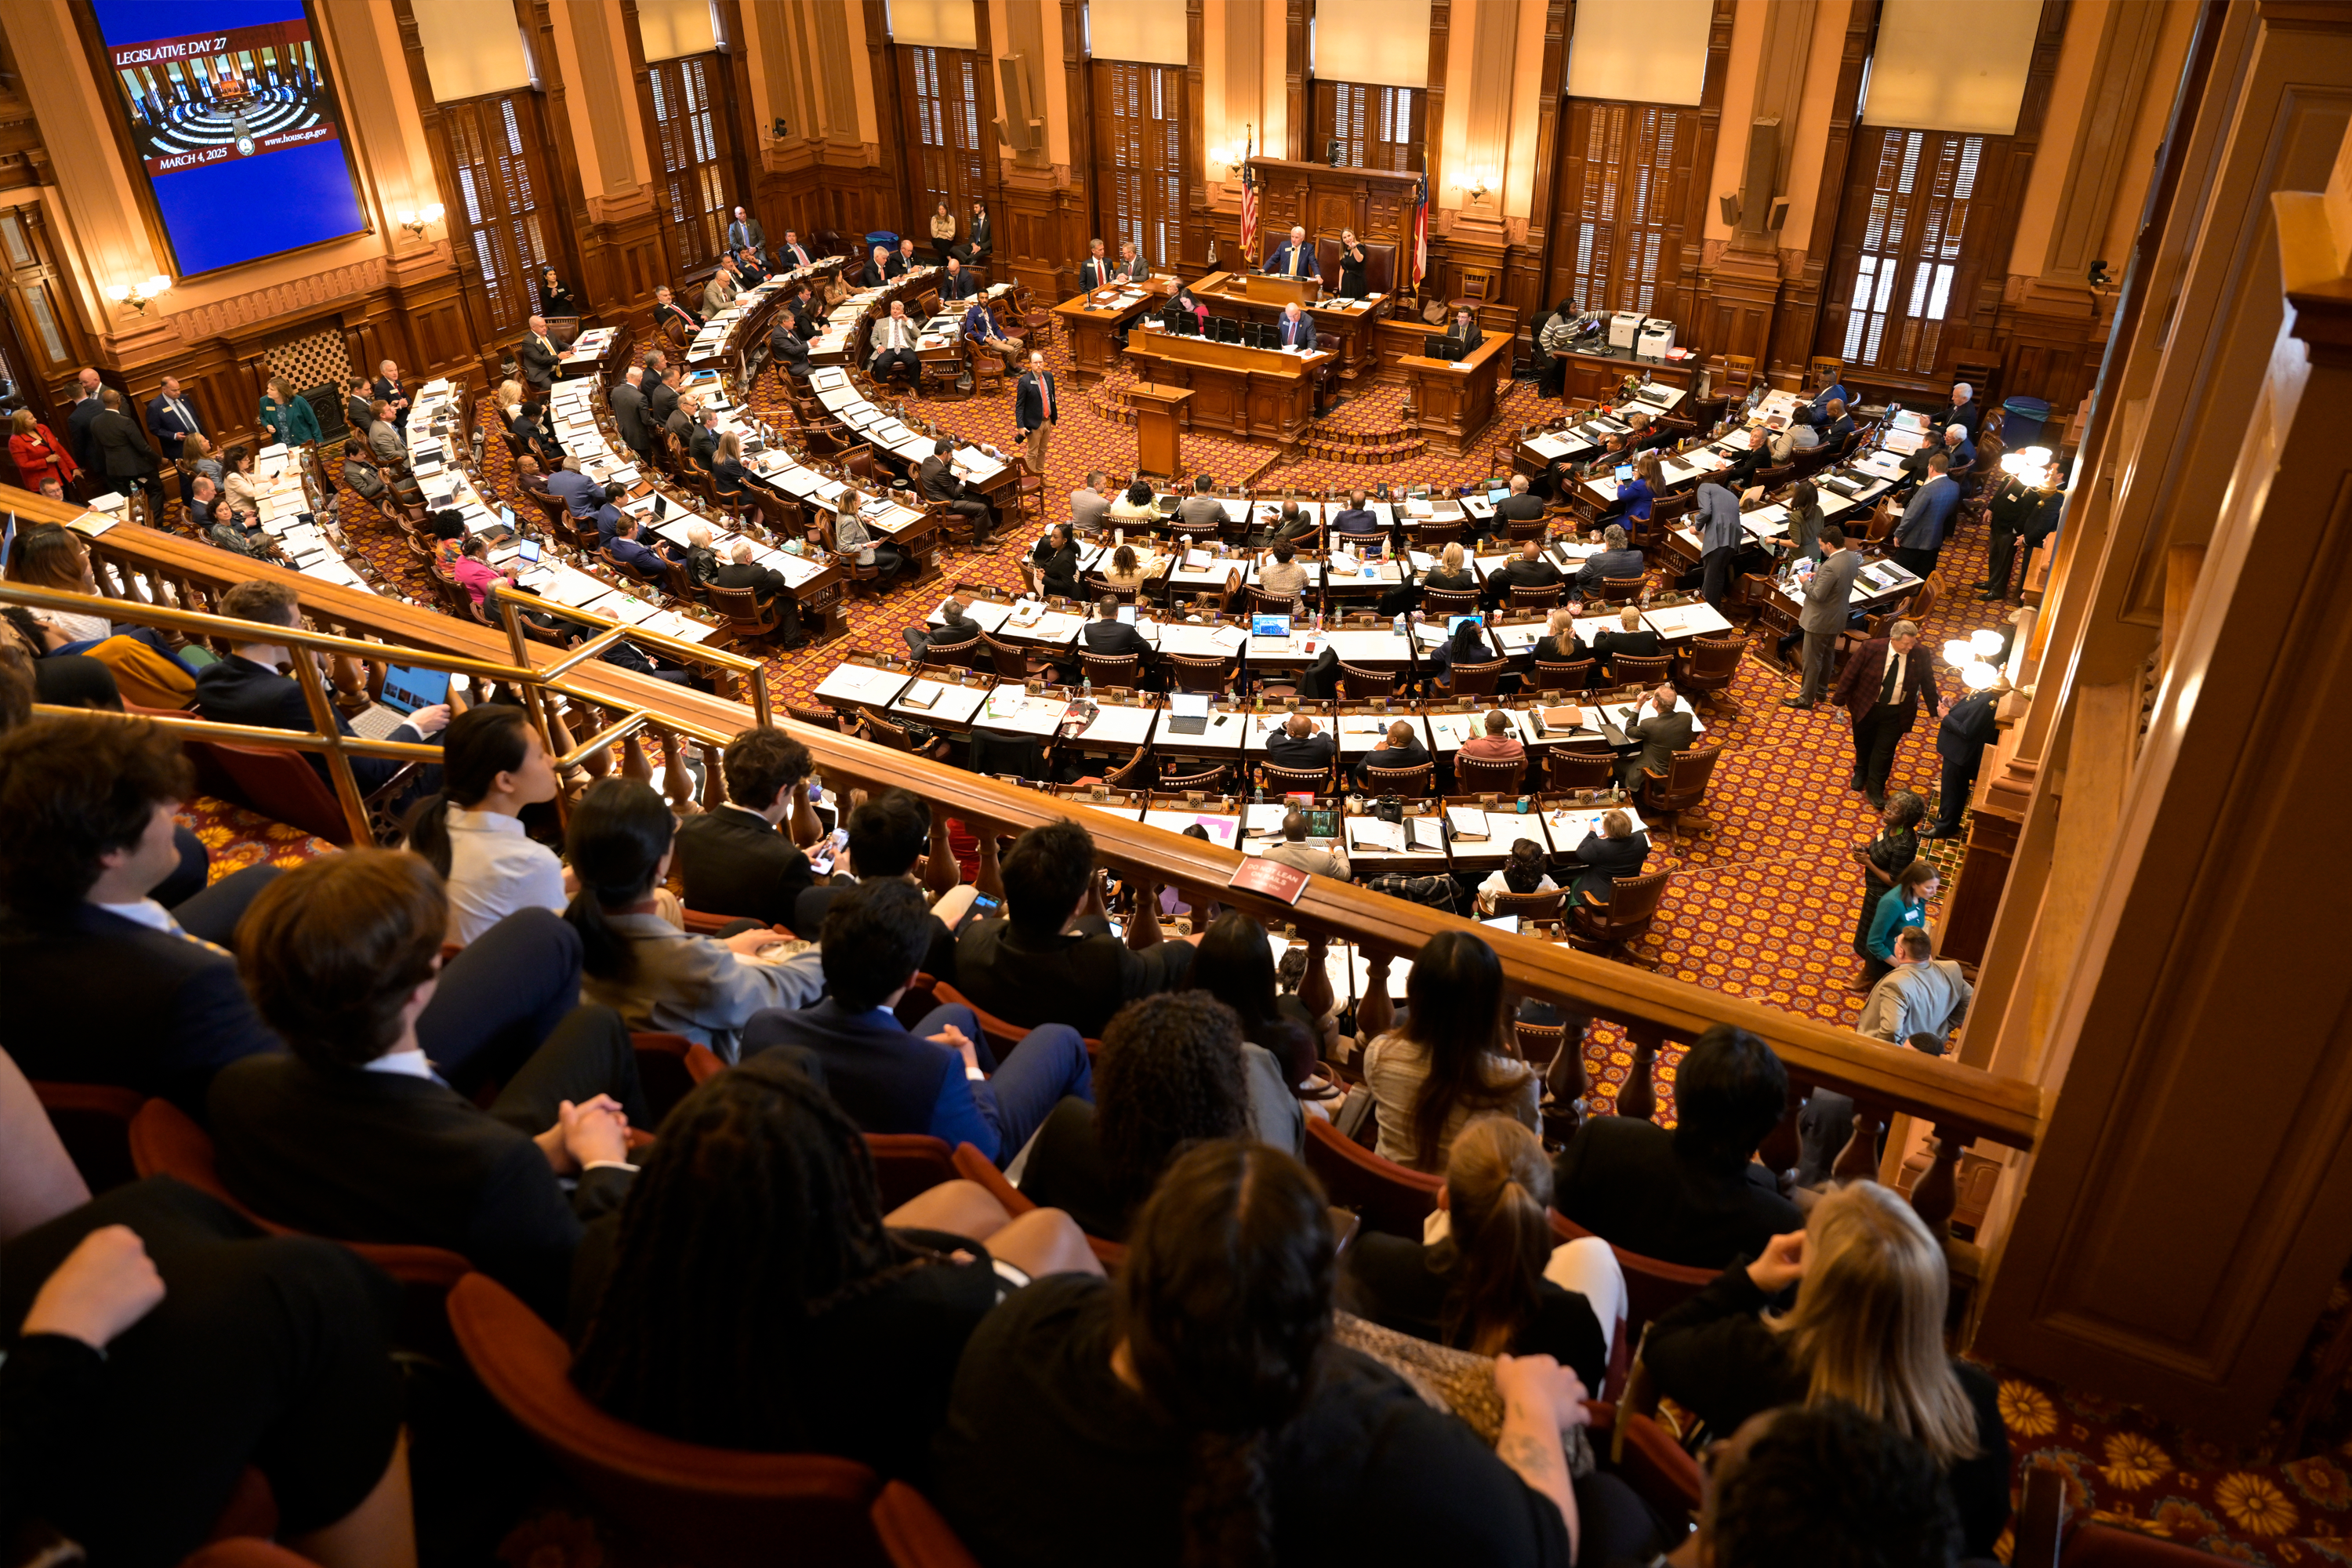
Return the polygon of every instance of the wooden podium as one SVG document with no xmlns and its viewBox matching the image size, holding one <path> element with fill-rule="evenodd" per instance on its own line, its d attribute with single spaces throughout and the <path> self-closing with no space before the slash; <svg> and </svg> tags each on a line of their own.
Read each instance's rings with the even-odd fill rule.
<svg viewBox="0 0 2352 1568">
<path fill-rule="evenodd" d="M 1137 412 L 1138 467 L 1142 472 L 1172 479 L 1181 474 L 1181 423 L 1184 407 L 1194 394 L 1188 388 L 1138 382 L 1128 389 L 1127 397 Z"/>
<path fill-rule="evenodd" d="M 1252 272 L 1236 272 L 1228 275 L 1234 281 L 1227 286 L 1239 285 L 1237 291 L 1245 294 L 1255 301 L 1274 303 L 1278 306 L 1295 302 L 1303 306 L 1318 302 L 1323 286 L 1319 275 L 1311 272 L 1301 277 Z"/>
</svg>

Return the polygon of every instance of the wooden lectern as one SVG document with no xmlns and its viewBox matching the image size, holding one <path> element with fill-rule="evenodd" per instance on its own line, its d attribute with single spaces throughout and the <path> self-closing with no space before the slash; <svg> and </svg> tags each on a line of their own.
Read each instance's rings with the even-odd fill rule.
<svg viewBox="0 0 2352 1568">
<path fill-rule="evenodd" d="M 1316 303 L 1321 298 L 1322 285 L 1319 276 L 1314 273 L 1297 278 L 1281 275 L 1251 272 L 1234 275 L 1245 294 L 1253 300 L 1282 305 L 1296 302 L 1305 305 Z"/>
<path fill-rule="evenodd" d="M 1128 388 L 1127 397 L 1137 412 L 1138 467 L 1142 472 L 1171 479 L 1181 474 L 1181 424 L 1184 407 L 1194 394 L 1188 388 L 1139 382 Z"/>
</svg>

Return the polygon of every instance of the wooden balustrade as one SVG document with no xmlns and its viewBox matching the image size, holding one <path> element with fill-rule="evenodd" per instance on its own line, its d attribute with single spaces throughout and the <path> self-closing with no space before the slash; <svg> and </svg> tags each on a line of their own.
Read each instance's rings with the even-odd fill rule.
<svg viewBox="0 0 2352 1568">
<path fill-rule="evenodd" d="M 1369 1039 L 1394 1022 L 1388 984 L 1392 963 L 1444 930 L 1474 929 L 1496 949 L 1511 993 L 1554 1004 L 1566 1017 L 1609 1019 L 1626 1029 L 1635 1062 L 1617 1102 L 1621 1114 L 1654 1114 L 1658 1055 L 1720 1024 L 1753 1032 L 1775 1047 L 1795 1085 L 1830 1089 L 1855 1102 L 1855 1133 L 1837 1160 L 1838 1175 L 1875 1177 L 1877 1136 L 1900 1113 L 1933 1127 L 1930 1165 L 1915 1185 L 1914 1203 L 1931 1226 L 1945 1227 L 1952 1213 L 1957 1163 L 1970 1142 L 2032 1152 L 2044 1129 L 2043 1091 L 2036 1085 L 1865 1039 L 1853 1032 L 1527 936 L 1483 929 L 1465 920 L 1349 885 L 1316 878 L 1294 907 L 1228 886 L 1238 852 L 1162 831 L 1074 800 L 967 772 L 790 720 L 780 726 L 810 748 L 826 786 L 846 810 L 848 789 L 907 788 L 928 801 L 934 819 L 929 885 L 952 888 L 960 879 L 948 847 L 946 821 L 957 818 L 978 837 L 977 890 L 1001 900 L 1000 838 L 1064 817 L 1092 834 L 1099 860 L 1139 887 L 1171 885 L 1195 908 L 1213 902 L 1252 912 L 1274 930 L 1288 925 L 1310 945 L 1309 986 L 1329 987 L 1318 958 L 1333 941 L 1349 942 L 1365 957 L 1370 981 L 1358 1003 L 1358 1034 Z M 571 672 L 558 688 L 539 686 L 552 745 L 592 776 L 610 771 L 614 753 L 576 739 L 617 727 L 623 771 L 650 777 L 646 733 L 664 757 L 669 798 L 683 811 L 693 805 L 682 762 L 688 747 L 700 747 L 706 772 L 701 805 L 719 800 L 719 746 L 757 719 L 751 708 L 593 661 Z M 383 598 L 288 574 L 313 620 L 359 637 L 440 648 L 504 664 L 510 649 L 500 632 Z M 279 572 L 193 542 L 122 524 L 95 542 L 118 571 L 186 597 L 234 580 Z M 17 490 L 20 517 L 70 512 Z M 1791 1131 L 1784 1125 L 1767 1146 L 1790 1153 Z M 1327 994 L 1305 999 L 1328 1009 Z"/>
</svg>

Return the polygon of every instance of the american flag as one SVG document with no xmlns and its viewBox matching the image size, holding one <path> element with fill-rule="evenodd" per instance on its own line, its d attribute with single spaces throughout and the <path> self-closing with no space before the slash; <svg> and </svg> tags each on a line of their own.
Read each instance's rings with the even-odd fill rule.
<svg viewBox="0 0 2352 1568">
<path fill-rule="evenodd" d="M 1417 188 L 1412 268 L 1412 284 L 1416 290 L 1426 275 L 1428 260 L 1428 188 L 1425 173 L 1422 175 Z"/>
<path fill-rule="evenodd" d="M 1240 216 L 1240 248 L 1245 268 L 1255 259 L 1256 248 L 1256 234 L 1258 218 L 1257 197 L 1253 176 L 1247 161 L 1249 154 L 1246 151 L 1242 174 L 1244 187 Z"/>
</svg>

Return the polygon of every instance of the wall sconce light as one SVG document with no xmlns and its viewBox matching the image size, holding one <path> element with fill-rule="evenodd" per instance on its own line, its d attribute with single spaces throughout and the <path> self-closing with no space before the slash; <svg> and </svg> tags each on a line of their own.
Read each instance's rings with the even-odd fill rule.
<svg viewBox="0 0 2352 1568">
<path fill-rule="evenodd" d="M 1467 182 L 1462 188 L 1472 203 L 1481 203 L 1487 197 L 1493 187 L 1495 177 L 1491 171 L 1478 170 L 1472 173 Z"/>
<path fill-rule="evenodd" d="M 142 316 L 148 304 L 171 287 L 171 279 L 162 275 L 155 275 L 137 284 L 115 283 L 105 290 L 107 299 L 117 304 L 127 304 Z"/>
<path fill-rule="evenodd" d="M 397 226 L 408 230 L 420 240 L 428 226 L 440 220 L 444 216 L 446 208 L 439 202 L 431 202 L 417 209 L 402 208 L 394 214 Z"/>
</svg>

